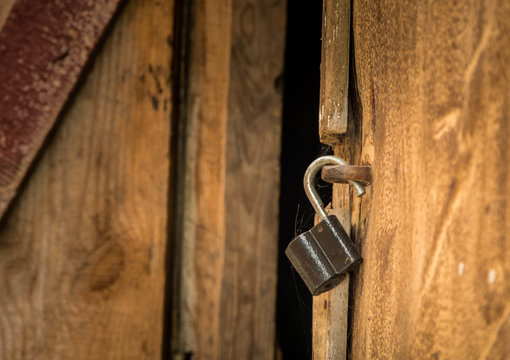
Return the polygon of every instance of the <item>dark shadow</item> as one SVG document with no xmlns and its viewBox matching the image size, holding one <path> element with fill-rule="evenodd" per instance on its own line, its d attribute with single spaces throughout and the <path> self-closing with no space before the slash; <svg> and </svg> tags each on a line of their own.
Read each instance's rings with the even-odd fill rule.
<svg viewBox="0 0 510 360">
<path fill-rule="evenodd" d="M 320 145 L 318 131 L 318 123 L 321 43 L 322 1 L 288 1 L 288 10 L 285 64 L 285 84 L 284 91 L 281 168 L 281 186 L 280 205 L 278 291 L 277 302 L 277 333 L 280 349 L 284 360 L 311 359 L 312 297 L 297 273 L 292 268 L 284 253 L 289 242 L 298 234 L 313 226 L 313 210 L 307 199 L 303 189 L 302 180 L 307 166 L 318 156 L 327 152 L 328 148 Z M 322 182 L 319 186 L 319 193 L 330 193 Z M 328 204 L 329 198 L 322 198 Z"/>
</svg>

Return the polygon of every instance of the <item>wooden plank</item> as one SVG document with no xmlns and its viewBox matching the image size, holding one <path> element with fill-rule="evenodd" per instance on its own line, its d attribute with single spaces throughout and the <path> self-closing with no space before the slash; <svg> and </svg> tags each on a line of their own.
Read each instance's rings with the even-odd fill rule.
<svg viewBox="0 0 510 360">
<path fill-rule="evenodd" d="M 85 82 L 67 111 L 27 184 L 4 221 L 0 235 L 0 277 L 2 285 L 0 300 L 0 358 L 13 360 L 32 359 L 161 359 L 168 207 L 170 132 L 170 86 L 172 50 L 167 41 L 172 38 L 173 18 L 173 1 L 129 1 L 123 10 Z"/>
<path fill-rule="evenodd" d="M 334 290 L 313 298 L 312 356 L 314 360 L 319 359 L 345 359 L 348 352 L 348 337 L 349 285 L 352 278 L 352 274 L 345 279 Z M 333 184 L 332 202 L 328 211 L 336 214 L 353 241 L 357 244 L 357 239 L 351 230 L 351 215 L 353 211 L 351 186 L 346 184 Z M 353 163 L 353 157 L 357 143 L 355 140 L 356 134 L 352 121 L 350 121 L 347 135 L 341 139 L 333 149 L 335 155 L 340 157 L 349 163 Z"/>
<path fill-rule="evenodd" d="M 278 234 L 277 206 L 279 186 L 279 166 L 281 119 L 281 95 L 273 85 L 283 69 L 285 1 L 249 0 L 219 1 L 196 1 L 193 9 L 189 59 L 190 63 L 187 96 L 187 142 L 185 146 L 186 179 L 180 192 L 184 194 L 183 209 L 182 255 L 183 269 L 177 291 L 174 313 L 181 313 L 174 325 L 172 344 L 174 357 L 181 358 L 192 355 L 195 359 L 270 359 L 274 357 L 277 248 Z"/>
<path fill-rule="evenodd" d="M 313 360 L 329 360 L 346 359 L 347 351 L 348 317 L 349 283 L 350 277 L 348 273 L 340 284 L 331 290 L 313 298 L 313 313 L 312 334 Z M 350 209 L 337 209 L 328 209 L 328 215 L 332 214 L 336 215 L 345 230 L 349 235 L 351 228 L 350 213 Z"/>
<path fill-rule="evenodd" d="M 182 221 L 182 232 L 176 241 L 182 242 L 181 253 L 174 256 L 181 259 L 179 277 L 175 284 L 174 313 L 172 337 L 172 353 L 175 359 L 186 359 L 191 354 L 198 359 L 213 359 L 218 356 L 220 339 L 219 318 L 225 239 L 225 175 L 226 133 L 231 42 L 231 19 L 232 5 L 230 0 L 196 0 L 191 8 L 191 32 L 189 42 L 189 53 L 183 61 L 188 61 L 188 76 L 184 82 L 184 100 L 188 107 L 180 121 L 186 125 L 183 130 L 184 150 L 180 162 L 186 164 L 183 172 L 184 180 L 176 192 L 181 195 L 180 205 Z"/>
<path fill-rule="evenodd" d="M 350 0 L 323 0 L 323 7 L 322 53 L 321 62 L 320 104 L 319 115 L 319 133 L 321 142 L 331 145 L 337 144 L 340 136 L 347 132 L 347 107 L 349 56 L 350 22 Z"/>
<path fill-rule="evenodd" d="M 191 10 L 192 29 L 189 41 L 189 53 L 183 61 L 189 62 L 189 77 L 184 80 L 184 102 L 189 105 L 180 121 L 187 126 L 184 129 L 185 136 L 180 139 L 185 140 L 182 163 L 186 164 L 183 170 L 184 180 L 176 192 L 181 196 L 182 232 L 176 241 L 181 242 L 182 255 L 176 254 L 175 259 L 181 258 L 180 275 L 175 287 L 174 313 L 180 316 L 173 318 L 172 345 L 172 352 L 175 358 L 185 358 L 194 352 L 199 359 L 203 347 L 204 354 L 217 348 L 214 338 L 218 328 L 214 314 L 218 309 L 220 284 L 215 277 L 221 269 L 223 252 L 217 239 L 222 239 L 225 233 L 223 220 L 224 208 L 224 167 L 226 112 L 228 92 L 230 39 L 230 19 L 231 5 L 230 1 L 195 1 Z M 195 261 L 199 259 L 206 265 L 200 273 Z M 207 248 L 197 248 L 197 239 L 201 239 Z M 195 286 L 197 277 L 203 280 L 199 286 Z M 210 341 L 207 345 L 207 335 L 210 330 Z M 219 19 L 225 21 L 221 27 Z M 208 324 L 201 328 L 201 324 Z"/>
<path fill-rule="evenodd" d="M 369 202 L 362 204 L 358 229 L 363 245 L 364 262 L 355 288 L 353 322 L 352 359 L 379 359 L 407 358 L 418 359 L 504 359 L 510 357 L 510 251 L 509 240 L 510 224 L 509 137 L 510 89 L 508 60 L 510 56 L 510 3 L 503 1 L 439 1 L 428 3 L 354 0 L 353 15 L 356 76 L 360 102 L 353 110 L 363 119 L 363 142 L 361 159 L 373 167 L 372 192 L 367 194 Z"/>
<path fill-rule="evenodd" d="M 349 74 L 350 8 L 350 0 L 323 0 L 323 18 L 319 121 L 319 134 L 321 142 L 333 146 L 335 154 L 352 164 L 352 145 L 353 129 L 348 127 L 348 96 Z M 346 359 L 347 353 L 349 288 L 350 276 L 346 276 L 342 283 L 331 291 L 313 298 L 313 306 L 312 353 L 313 359 Z M 351 211 L 351 194 L 348 185 L 335 184 L 333 187 L 332 210 L 336 214 L 349 235 L 351 227 L 350 215 Z M 327 173 L 324 168 L 323 174 Z"/>
<path fill-rule="evenodd" d="M 24 176 L 65 103 L 90 55 L 118 6 L 119 0 L 103 0 L 92 2 L 85 0 L 62 0 L 58 1 L 18 0 L 13 4 L 8 0 L 0 9 L 0 13 L 4 14 L 12 7 L 0 34 L 0 218 L 14 196 Z M 0 17 L 0 24 L 4 23 L 4 17 Z"/>
<path fill-rule="evenodd" d="M 222 344 L 220 359 L 273 359 L 275 351 L 275 318 L 278 250 L 278 210 L 280 171 L 282 93 L 275 84 L 282 77 L 285 44 L 286 14 L 286 0 L 233 0 L 231 65 L 229 107 L 229 115 L 227 127 L 226 212 L 227 225 L 222 290 L 222 308 L 219 315 Z"/>
</svg>

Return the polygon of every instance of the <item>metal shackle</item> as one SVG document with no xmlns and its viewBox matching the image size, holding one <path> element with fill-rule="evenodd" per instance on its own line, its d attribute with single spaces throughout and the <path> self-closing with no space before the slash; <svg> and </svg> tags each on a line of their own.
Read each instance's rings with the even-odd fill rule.
<svg viewBox="0 0 510 360">
<path fill-rule="evenodd" d="M 323 156 L 318 158 L 311 163 L 307 169 L 304 176 L 303 183 L 305 192 L 308 198 L 321 220 L 326 218 L 327 214 L 324 208 L 324 205 L 317 192 L 314 186 L 314 180 L 318 171 L 325 165 L 349 165 L 346 161 L 338 157 L 329 155 L 327 156 Z M 363 185 L 356 181 L 348 181 L 356 190 L 358 198 L 366 193 Z"/>
</svg>

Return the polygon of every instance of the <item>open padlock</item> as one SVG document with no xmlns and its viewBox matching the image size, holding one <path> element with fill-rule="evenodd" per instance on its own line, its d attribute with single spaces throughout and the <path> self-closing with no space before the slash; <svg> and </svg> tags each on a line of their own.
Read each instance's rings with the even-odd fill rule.
<svg viewBox="0 0 510 360">
<path fill-rule="evenodd" d="M 318 171 L 325 165 L 348 165 L 343 159 L 333 156 L 323 156 L 312 162 L 306 171 L 303 183 L 307 195 L 321 221 L 311 229 L 298 236 L 290 242 L 285 252 L 294 267 L 306 284 L 313 296 L 329 290 L 339 284 L 347 272 L 351 271 L 362 259 L 350 238 L 335 215 L 327 215 L 323 203 L 314 187 L 314 180 Z M 364 187 L 355 180 L 349 183 L 354 186 L 359 197 L 365 193 Z"/>
</svg>

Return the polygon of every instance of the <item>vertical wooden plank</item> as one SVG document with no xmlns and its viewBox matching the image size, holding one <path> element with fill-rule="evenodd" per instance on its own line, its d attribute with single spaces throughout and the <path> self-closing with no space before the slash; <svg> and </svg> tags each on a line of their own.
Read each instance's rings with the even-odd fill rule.
<svg viewBox="0 0 510 360">
<path fill-rule="evenodd" d="M 187 107 L 182 115 L 184 148 L 179 160 L 184 164 L 183 171 L 184 180 L 178 192 L 181 196 L 179 207 L 182 212 L 181 232 L 176 240 L 182 243 L 180 250 L 183 254 L 175 254 L 176 261 L 181 260 L 179 277 L 176 282 L 173 314 L 172 352 L 175 359 L 187 358 L 190 354 L 199 359 L 215 359 L 219 353 L 220 328 L 219 320 L 221 288 L 225 241 L 225 167 L 227 110 L 230 62 L 231 15 L 232 7 L 230 0 L 217 1 L 195 0 L 191 7 L 191 31 L 189 39 L 189 53 L 180 61 L 188 62 L 188 73 L 183 85 L 182 95 Z"/>
<path fill-rule="evenodd" d="M 346 359 L 347 352 L 348 314 L 349 284 L 350 277 L 348 273 L 340 284 L 331 290 L 313 298 L 313 323 L 312 334 L 313 360 L 329 360 Z M 350 210 L 338 209 L 328 209 L 328 215 L 332 214 L 336 215 L 345 230 L 349 235 L 351 229 Z"/>
<path fill-rule="evenodd" d="M 233 0 L 232 27 L 232 40 L 227 133 L 226 172 L 226 220 L 225 258 L 222 287 L 222 307 L 219 316 L 222 335 L 220 359 L 273 359 L 275 350 L 275 316 L 278 248 L 278 207 L 280 176 L 281 124 L 282 95 L 276 84 L 283 71 L 286 7 L 286 0 Z"/>
<path fill-rule="evenodd" d="M 161 357 L 167 231 L 170 130 L 170 64 L 173 52 L 166 40 L 172 37 L 173 1 L 128 1 L 85 82 L 64 117 L 60 126 L 3 226 L 0 235 L 0 275 L 2 286 L 0 301 L 0 359 L 157 359 Z"/>
<path fill-rule="evenodd" d="M 354 37 L 356 74 L 360 103 L 355 110 L 363 120 L 363 144 L 361 158 L 373 166 L 373 181 L 370 206 L 360 212 L 359 231 L 362 238 L 364 262 L 356 284 L 353 320 L 352 358 L 379 359 L 409 358 L 418 359 L 505 359 L 510 357 L 510 250 L 508 234 L 510 230 L 509 205 L 510 183 L 507 169 L 510 162 L 509 138 L 510 58 L 510 3 L 503 1 L 435 1 L 427 3 L 355 0 L 354 5 Z"/>
<path fill-rule="evenodd" d="M 314 360 L 319 359 L 345 359 L 348 353 L 348 328 L 349 284 L 351 280 L 351 276 L 346 276 L 342 283 L 332 290 L 321 295 L 313 297 L 313 304 L 312 355 Z M 345 184 L 334 184 L 333 189 L 331 207 L 328 211 L 336 215 L 353 241 L 357 241 L 351 232 L 352 192 L 349 185 Z M 353 164 L 354 144 L 354 128 L 351 121 L 347 136 L 338 141 L 336 146 L 333 147 L 334 154 L 342 158 L 348 162 Z"/>
<path fill-rule="evenodd" d="M 351 146 L 352 128 L 348 133 L 348 103 L 350 20 L 350 0 L 323 0 L 323 17 L 322 40 L 320 98 L 319 121 L 319 134 L 321 142 L 333 146 L 335 155 L 339 156 L 348 162 L 352 164 L 352 151 Z M 332 290 L 313 299 L 313 327 L 312 331 L 313 345 L 312 353 L 314 359 L 345 359 L 347 354 L 347 329 L 350 276 L 346 276 L 342 283 Z M 332 212 L 335 213 L 349 235 L 351 227 L 351 197 L 349 187 L 345 185 L 335 184 L 333 188 L 332 205 Z"/>
<path fill-rule="evenodd" d="M 185 221 L 193 224 L 195 252 L 189 262 L 193 264 L 194 280 L 191 284 L 195 293 L 194 303 L 192 307 L 193 321 L 192 325 L 196 343 L 194 350 L 197 359 L 215 359 L 219 357 L 222 332 L 220 326 L 221 297 L 224 260 L 225 256 L 225 231 L 226 223 L 225 216 L 226 134 L 228 111 L 228 92 L 230 76 L 231 23 L 232 9 L 231 1 L 200 1 L 195 20 L 197 35 L 206 42 L 197 44 L 197 61 L 200 67 L 199 72 L 191 75 L 199 83 L 191 100 L 198 102 L 190 104 L 192 116 L 197 115 L 194 124 L 197 138 L 194 151 L 189 153 L 194 155 L 194 161 L 189 164 L 196 167 L 194 193 L 191 197 L 195 200 L 196 212 Z"/>
<path fill-rule="evenodd" d="M 323 0 L 323 9 L 322 47 L 321 70 L 319 124 L 319 133 L 321 142 L 331 145 L 338 143 L 339 137 L 347 131 L 347 108 L 348 85 L 350 19 L 350 12 L 351 0 Z"/>
<path fill-rule="evenodd" d="M 174 330 L 172 342 L 174 358 L 182 358 L 190 355 L 197 359 L 270 359 L 274 356 L 277 242 L 277 208 L 279 181 L 280 130 L 281 94 L 274 88 L 275 80 L 281 75 L 283 64 L 285 18 L 285 2 L 244 0 L 226 1 L 197 0 L 192 8 L 192 29 L 190 41 L 188 87 L 186 94 L 186 140 L 184 155 L 186 171 L 183 187 L 183 229 L 181 235 L 183 269 L 173 311 L 180 314 L 173 324 Z"/>
</svg>

